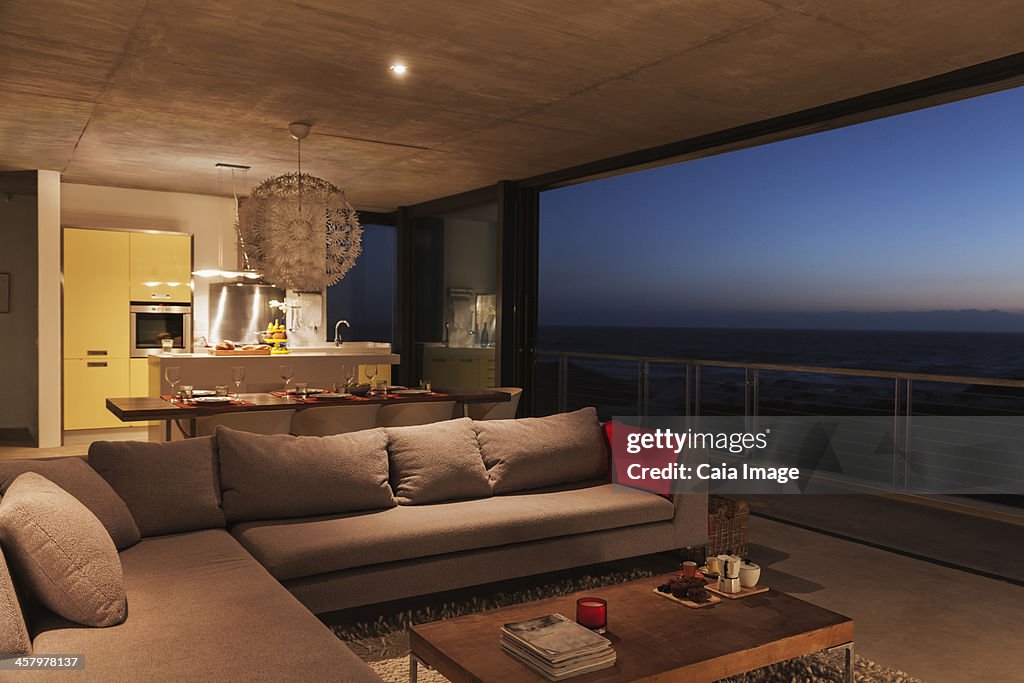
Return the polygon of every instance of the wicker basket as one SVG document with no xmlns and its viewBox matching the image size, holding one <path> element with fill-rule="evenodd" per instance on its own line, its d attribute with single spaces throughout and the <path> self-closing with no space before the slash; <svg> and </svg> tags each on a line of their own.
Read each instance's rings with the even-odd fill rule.
<svg viewBox="0 0 1024 683">
<path fill-rule="evenodd" d="M 719 496 L 708 496 L 708 511 L 709 541 L 706 552 L 710 556 L 726 553 L 742 556 L 746 556 L 748 552 L 748 536 L 749 506 L 746 502 Z"/>
</svg>

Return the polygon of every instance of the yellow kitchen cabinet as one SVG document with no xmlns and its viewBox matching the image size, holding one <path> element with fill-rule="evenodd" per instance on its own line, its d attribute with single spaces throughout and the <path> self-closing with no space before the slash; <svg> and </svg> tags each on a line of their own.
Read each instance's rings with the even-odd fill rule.
<svg viewBox="0 0 1024 683">
<path fill-rule="evenodd" d="M 187 234 L 177 233 L 154 233 L 132 232 L 130 236 L 130 300 L 136 302 L 166 302 L 189 303 L 191 299 L 190 281 L 191 277 L 192 247 L 191 237 Z"/>
<path fill-rule="evenodd" d="M 132 358 L 129 362 L 129 391 L 128 396 L 137 397 L 145 397 L 150 395 L 150 373 L 149 362 L 147 358 Z M 152 422 L 144 422 L 132 423 L 133 426 L 146 426 L 158 423 L 154 421 Z"/>
<path fill-rule="evenodd" d="M 390 364 L 377 364 L 377 373 L 373 379 L 373 383 L 385 380 L 390 386 L 392 376 L 391 374 L 392 368 Z M 367 373 L 367 369 L 373 366 L 363 364 L 358 366 L 358 370 L 356 383 L 372 383 Z"/>
<path fill-rule="evenodd" d="M 150 395 L 149 388 L 149 365 L 148 358 L 132 358 L 129 365 L 130 389 L 128 396 L 137 397 L 145 397 Z"/>
<path fill-rule="evenodd" d="M 120 397 L 130 395 L 130 378 L 129 359 L 80 358 L 82 359 L 65 359 L 64 364 L 64 430 L 90 429 L 127 426 L 105 408 L 105 399 L 109 397 Z"/>
<path fill-rule="evenodd" d="M 128 276 L 129 272 L 129 234 L 125 232 L 68 228 L 64 231 L 63 262 L 64 358 L 128 358 L 130 341 L 129 300 Z"/>
</svg>

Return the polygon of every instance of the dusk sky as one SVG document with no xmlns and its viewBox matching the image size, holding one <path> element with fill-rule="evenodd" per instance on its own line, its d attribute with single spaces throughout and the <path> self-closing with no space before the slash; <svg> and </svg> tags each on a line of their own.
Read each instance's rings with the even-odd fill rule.
<svg viewBox="0 0 1024 683">
<path fill-rule="evenodd" d="M 541 199 L 540 312 L 542 324 L 684 325 L 701 310 L 742 317 L 743 312 L 919 311 L 972 308 L 1024 312 L 1024 87 L 819 134 L 546 192 Z"/>
</svg>

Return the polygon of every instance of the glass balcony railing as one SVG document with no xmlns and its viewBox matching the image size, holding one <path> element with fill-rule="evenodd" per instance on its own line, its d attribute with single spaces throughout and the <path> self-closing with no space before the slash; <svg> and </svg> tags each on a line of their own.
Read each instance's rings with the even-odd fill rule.
<svg viewBox="0 0 1024 683">
<path fill-rule="evenodd" d="M 807 424 L 825 432 L 823 449 L 840 463 L 844 479 L 886 489 L 924 493 L 968 493 L 974 495 L 1016 495 L 1024 493 L 1024 380 L 911 373 L 782 364 L 763 364 L 674 358 L 552 351 L 537 354 L 534 412 L 541 415 L 595 406 L 603 420 L 618 416 L 695 418 L 702 427 L 742 423 L 749 431 L 768 424 L 776 424 L 775 456 L 797 462 L 808 445 Z"/>
</svg>

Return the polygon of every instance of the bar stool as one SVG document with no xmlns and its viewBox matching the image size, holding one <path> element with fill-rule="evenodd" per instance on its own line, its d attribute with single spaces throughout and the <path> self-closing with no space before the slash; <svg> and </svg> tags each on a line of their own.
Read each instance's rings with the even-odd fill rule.
<svg viewBox="0 0 1024 683">
<path fill-rule="evenodd" d="M 295 410 L 275 410 L 269 411 L 228 413 L 206 417 L 200 417 L 196 419 L 196 436 L 208 436 L 215 433 L 216 426 L 222 425 L 231 429 L 259 434 L 289 434 Z"/>
<path fill-rule="evenodd" d="M 378 424 L 379 405 L 368 405 L 334 406 L 307 408 L 297 412 L 291 423 L 291 433 L 298 436 L 326 436 L 375 428 Z"/>
<path fill-rule="evenodd" d="M 515 418 L 522 392 L 522 388 L 512 387 L 493 387 L 491 391 L 499 391 L 510 394 L 509 402 L 491 403 L 467 404 L 466 409 L 466 415 L 475 420 L 487 420 L 510 419 Z"/>
<path fill-rule="evenodd" d="M 377 422 L 378 426 L 387 427 L 394 427 L 427 424 L 452 419 L 456 401 L 445 401 L 443 402 L 421 403 L 399 403 L 382 406 L 378 414 Z"/>
</svg>

